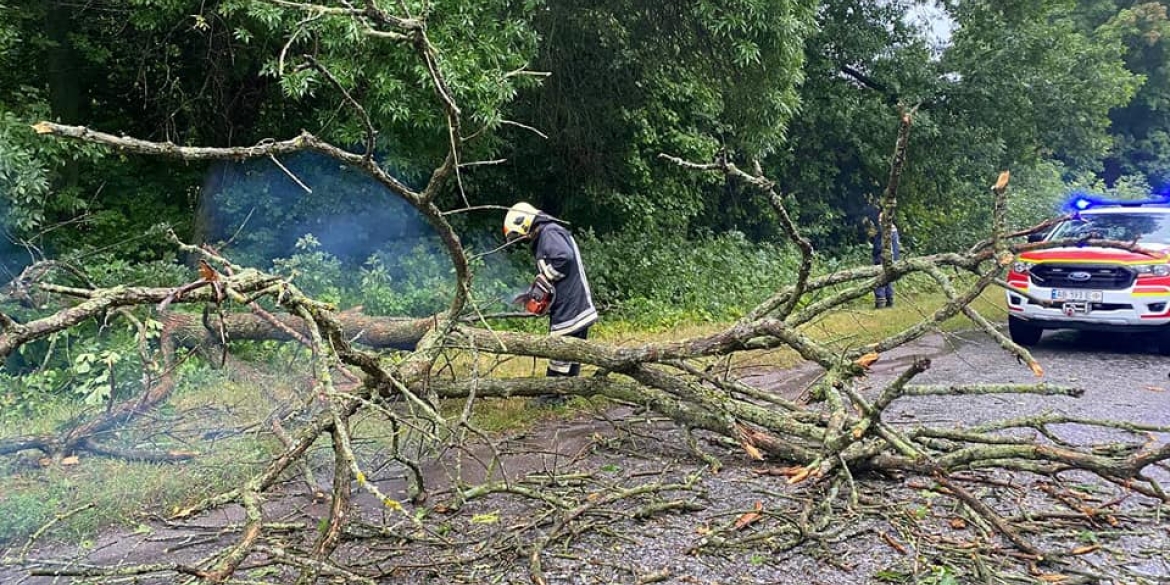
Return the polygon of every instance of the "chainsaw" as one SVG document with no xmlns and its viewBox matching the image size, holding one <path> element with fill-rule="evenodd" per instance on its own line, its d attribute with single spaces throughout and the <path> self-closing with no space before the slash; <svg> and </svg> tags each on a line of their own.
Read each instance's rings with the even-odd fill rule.
<svg viewBox="0 0 1170 585">
<path fill-rule="evenodd" d="M 546 315 L 555 297 L 555 289 L 550 281 L 542 275 L 538 275 L 528 289 L 516 295 L 511 301 L 515 304 L 522 304 L 527 312 L 536 315 Z"/>
</svg>

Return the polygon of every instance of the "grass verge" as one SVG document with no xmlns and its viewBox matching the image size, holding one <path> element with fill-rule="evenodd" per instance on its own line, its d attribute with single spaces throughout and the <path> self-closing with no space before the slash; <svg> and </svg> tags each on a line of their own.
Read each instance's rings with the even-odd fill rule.
<svg viewBox="0 0 1170 585">
<path fill-rule="evenodd" d="M 85 456 L 52 462 L 27 453 L 4 460 L 0 472 L 0 545 L 20 549 L 27 538 L 42 527 L 54 523 L 42 538 L 86 546 L 100 530 L 114 525 L 131 529 L 141 526 L 146 514 L 163 513 L 236 486 L 260 469 L 277 453 L 278 446 L 268 435 L 251 431 L 271 407 L 258 382 L 233 380 L 215 371 L 200 371 L 183 381 L 170 402 L 132 426 L 113 431 L 105 440 L 114 445 L 162 451 L 178 449 L 200 453 L 195 459 L 182 463 L 144 463 Z M 45 419 L 6 425 L 13 435 L 32 432 L 60 432 L 64 411 L 55 409 L 47 413 Z M 54 519 L 88 504 L 92 505 L 58 521 Z"/>
</svg>

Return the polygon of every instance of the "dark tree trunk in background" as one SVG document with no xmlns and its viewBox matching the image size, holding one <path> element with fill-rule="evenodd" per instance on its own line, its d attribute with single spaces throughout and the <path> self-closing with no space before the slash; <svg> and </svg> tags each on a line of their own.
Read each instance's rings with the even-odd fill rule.
<svg viewBox="0 0 1170 585">
<path fill-rule="evenodd" d="M 211 164 L 200 187 L 195 204 L 195 215 L 192 227 L 192 241 L 197 244 L 213 243 L 215 224 L 215 197 L 222 190 L 224 186 L 230 183 L 235 174 L 234 167 L 236 163 L 228 161 L 218 161 Z M 188 263 L 193 266 L 196 259 L 192 258 Z"/>
<path fill-rule="evenodd" d="M 47 63 L 49 99 L 52 118 L 66 124 L 81 123 L 85 102 L 85 91 L 78 66 L 80 59 L 70 37 L 74 29 L 73 13 L 77 9 L 64 2 L 54 1 L 45 13 L 45 31 L 52 44 L 47 51 L 46 59 Z M 62 172 L 63 182 L 62 188 L 75 188 L 79 179 L 79 166 L 76 160 L 67 160 Z"/>
</svg>

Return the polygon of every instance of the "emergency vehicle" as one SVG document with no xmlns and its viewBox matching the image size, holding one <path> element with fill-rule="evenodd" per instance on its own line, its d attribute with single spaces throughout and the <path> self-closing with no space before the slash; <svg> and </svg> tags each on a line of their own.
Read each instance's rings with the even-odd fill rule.
<svg viewBox="0 0 1170 585">
<path fill-rule="evenodd" d="M 1070 204 L 1070 217 L 1042 236 L 1030 238 L 1030 241 L 1071 241 L 1071 245 L 1021 253 L 1012 264 L 1007 279 L 1010 338 L 1020 345 L 1031 346 L 1039 342 L 1045 330 L 1054 329 L 1155 333 L 1159 351 L 1170 355 L 1170 198 L 1141 201 L 1105 201 L 1077 196 Z M 1133 244 L 1134 250 L 1078 244 L 1078 240 L 1109 240 Z"/>
</svg>

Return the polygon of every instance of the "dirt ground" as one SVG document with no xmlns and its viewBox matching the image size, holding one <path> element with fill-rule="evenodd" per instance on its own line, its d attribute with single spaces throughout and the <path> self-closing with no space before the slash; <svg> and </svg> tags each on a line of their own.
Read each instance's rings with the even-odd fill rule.
<svg viewBox="0 0 1170 585">
<path fill-rule="evenodd" d="M 430 496 L 423 506 L 391 510 L 365 493 L 357 498 L 363 526 L 356 526 L 335 557 L 358 574 L 378 575 L 378 583 L 532 583 L 534 548 L 540 548 L 540 571 L 547 583 L 807 583 L 811 584 L 916 583 L 1170 583 L 1170 526 L 1155 501 L 1080 473 L 1058 478 L 973 470 L 953 477 L 1019 526 L 1026 537 L 1062 562 L 1047 565 L 1025 557 L 927 477 L 861 477 L 834 485 L 788 485 L 774 462 L 752 462 L 740 448 L 700 435 L 698 445 L 725 465 L 716 474 L 688 448 L 685 433 L 653 415 L 623 406 L 546 424 L 504 440 L 497 447 L 505 466 L 494 477 L 510 489 L 460 503 L 451 499 L 453 465 L 426 467 Z M 1170 426 L 1170 360 L 1156 355 L 1142 340 L 1068 335 L 1049 336 L 1034 353 L 1046 369 L 1048 382 L 1083 387 L 1087 393 L 1080 399 L 1018 395 L 901 399 L 888 411 L 887 422 L 901 426 L 966 424 L 1048 411 Z M 237 506 L 227 506 L 180 525 L 154 519 L 145 530 L 107 533 L 83 550 L 46 542 L 28 551 L 26 565 L 0 570 L 0 583 L 120 583 L 114 578 L 30 576 L 29 569 L 193 562 L 233 541 L 242 514 Z M 932 366 L 918 383 L 1029 382 L 1033 374 L 980 335 L 932 336 L 882 357 L 867 380 L 874 390 L 916 356 L 931 356 Z M 266 521 L 313 528 L 327 512 L 327 502 L 311 498 L 302 480 L 285 482 L 265 503 Z M 816 376 L 815 370 L 744 372 L 746 380 L 798 400 Z M 1060 439 L 1074 443 L 1168 439 L 1165 434 L 1140 438 L 1068 424 L 1057 431 Z M 464 482 L 480 483 L 490 451 L 445 453 L 446 462 L 458 459 Z M 388 465 L 370 477 L 389 496 L 406 500 L 402 471 Z M 292 574 L 259 562 L 239 574 L 252 582 L 287 583 Z M 524 496 L 524 489 L 539 487 L 573 511 L 572 523 L 547 502 Z M 266 541 L 271 548 L 306 546 L 277 530 Z M 132 577 L 135 583 L 169 583 L 181 581 L 173 573 Z"/>
</svg>

